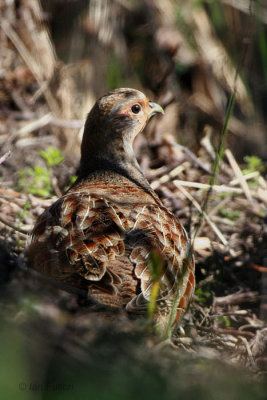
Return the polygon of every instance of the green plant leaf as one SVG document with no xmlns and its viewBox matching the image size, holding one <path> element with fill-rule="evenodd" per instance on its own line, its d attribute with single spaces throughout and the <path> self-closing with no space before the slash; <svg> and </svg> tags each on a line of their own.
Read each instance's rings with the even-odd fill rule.
<svg viewBox="0 0 267 400">
<path fill-rule="evenodd" d="M 64 156 L 62 154 L 61 150 L 58 149 L 51 146 L 50 146 L 45 150 L 40 150 L 39 152 L 42 157 L 46 162 L 48 168 L 50 168 L 56 165 L 58 165 L 64 160 Z"/>
</svg>

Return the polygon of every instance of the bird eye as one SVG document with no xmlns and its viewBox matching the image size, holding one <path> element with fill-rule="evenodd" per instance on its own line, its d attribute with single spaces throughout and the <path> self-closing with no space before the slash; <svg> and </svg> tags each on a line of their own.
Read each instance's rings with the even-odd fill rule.
<svg viewBox="0 0 267 400">
<path fill-rule="evenodd" d="M 141 108 L 142 107 L 138 104 L 134 104 L 131 108 L 131 110 L 134 114 L 138 114 L 140 112 Z"/>
</svg>

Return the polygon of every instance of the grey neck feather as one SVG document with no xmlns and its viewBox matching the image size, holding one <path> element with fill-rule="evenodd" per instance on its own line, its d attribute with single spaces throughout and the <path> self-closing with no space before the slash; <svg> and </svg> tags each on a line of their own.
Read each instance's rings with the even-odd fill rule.
<svg viewBox="0 0 267 400">
<path fill-rule="evenodd" d="M 82 145 L 82 153 L 80 171 L 80 177 L 83 179 L 89 177 L 90 175 L 101 171 L 106 172 L 110 170 L 122 175 L 134 182 L 150 193 L 150 186 L 146 178 L 145 178 L 137 161 L 130 142 L 130 138 L 125 135 L 112 140 L 108 140 L 112 135 L 104 135 L 107 136 L 98 143 L 97 138 L 91 139 L 91 136 L 84 137 Z"/>
</svg>

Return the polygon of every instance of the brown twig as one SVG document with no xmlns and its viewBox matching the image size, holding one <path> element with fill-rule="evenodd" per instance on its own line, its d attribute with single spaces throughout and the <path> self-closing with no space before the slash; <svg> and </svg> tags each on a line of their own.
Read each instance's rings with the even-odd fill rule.
<svg viewBox="0 0 267 400">
<path fill-rule="evenodd" d="M 227 305 L 238 304 L 246 302 L 255 302 L 263 298 L 267 298 L 267 296 L 261 295 L 256 291 L 245 292 L 239 291 L 239 292 L 228 295 L 227 296 L 217 297 L 214 298 L 214 306 L 221 305 Z"/>
<path fill-rule="evenodd" d="M 5 221 L 0 215 L 0 222 L 5 225 L 12 229 L 13 230 L 18 232 L 23 235 L 27 237 L 29 234 L 30 233 L 26 231 L 13 225 L 12 223 Z"/>
<path fill-rule="evenodd" d="M 173 142 L 172 141 L 171 145 L 177 147 L 185 153 L 195 164 L 208 174 L 211 175 L 212 173 L 212 171 L 208 168 L 201 162 L 199 158 L 196 157 L 192 151 L 191 151 L 186 147 L 177 143 Z"/>
<path fill-rule="evenodd" d="M 0 159 L 0 164 L 1 164 L 7 160 L 10 156 L 11 155 L 11 151 L 9 151 L 5 153 Z"/>
<path fill-rule="evenodd" d="M 174 183 L 177 187 L 193 204 L 197 209 L 203 216 L 207 222 L 213 230 L 224 246 L 226 246 L 228 245 L 228 241 L 219 229 L 213 222 L 206 213 L 206 212 L 202 210 L 201 206 L 199 204 L 193 197 L 190 193 L 181 186 L 174 181 Z"/>
<path fill-rule="evenodd" d="M 254 333 L 250 332 L 245 332 L 233 329 L 215 328 L 211 327 L 197 326 L 197 329 L 207 332 L 211 332 L 212 333 L 221 335 L 222 334 L 228 334 L 234 336 L 243 336 L 248 338 L 252 338 L 254 337 Z"/>
<path fill-rule="evenodd" d="M 253 201 L 253 200 L 247 183 L 232 153 L 229 149 L 226 149 L 225 152 L 226 157 L 227 157 L 230 164 L 233 170 L 235 175 L 238 180 L 243 191 L 244 192 L 247 199 L 252 205 Z"/>
</svg>

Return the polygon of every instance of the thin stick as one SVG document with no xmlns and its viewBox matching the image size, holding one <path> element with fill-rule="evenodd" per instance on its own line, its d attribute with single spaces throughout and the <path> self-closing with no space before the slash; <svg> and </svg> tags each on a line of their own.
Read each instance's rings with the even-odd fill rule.
<svg viewBox="0 0 267 400">
<path fill-rule="evenodd" d="M 228 329 L 218 328 L 216 329 L 208 327 L 201 326 L 197 326 L 197 329 L 208 332 L 212 332 L 215 334 L 226 334 L 234 336 L 242 336 L 250 338 L 253 338 L 254 336 L 255 335 L 251 332 L 246 332 L 240 331 L 236 329 Z"/>
<path fill-rule="evenodd" d="M 174 142 L 172 142 L 171 145 L 177 147 L 181 150 L 196 164 L 207 173 L 210 175 L 212 174 L 212 171 L 208 168 L 195 156 L 193 152 L 192 152 L 186 147 Z"/>
<path fill-rule="evenodd" d="M 53 115 L 51 121 L 47 124 L 64 128 L 77 129 L 81 129 L 84 125 L 85 120 L 75 119 L 67 120 L 58 118 Z M 40 116 L 35 112 L 22 112 L 9 110 L 5 111 L 0 110 L 2 111 L 4 116 L 12 114 L 11 115 L 17 120 L 23 120 L 27 121 L 32 120 L 38 120 Z"/>
<path fill-rule="evenodd" d="M 185 162 L 181 164 L 172 169 L 171 171 L 166 174 L 162 176 L 157 180 L 151 183 L 151 187 L 155 190 L 156 189 L 161 185 L 169 182 L 184 170 L 189 163 L 187 162 Z"/>
<path fill-rule="evenodd" d="M 243 175 L 243 179 L 246 180 L 246 181 L 251 179 L 260 177 L 260 175 L 259 171 L 256 171 Z M 231 186 L 233 185 L 234 186 L 239 184 L 239 179 L 234 179 L 230 181 L 229 184 Z"/>
<path fill-rule="evenodd" d="M 212 319 L 217 318 L 223 316 L 230 316 L 234 315 L 235 316 L 239 316 L 248 315 L 248 311 L 246 310 L 235 310 L 237 311 L 229 312 L 224 312 L 220 314 L 212 314 L 208 316 L 208 317 Z"/>
<path fill-rule="evenodd" d="M 56 118 L 54 117 L 50 122 L 49 124 L 52 125 L 64 128 L 76 129 L 80 129 L 83 128 L 84 124 L 84 120 L 77 120 L 73 119 L 71 120 L 67 120 Z"/>
<path fill-rule="evenodd" d="M 163 185 L 171 181 L 173 177 L 174 177 L 184 170 L 186 166 L 185 167 L 185 163 L 176 167 L 166 174 L 162 176 L 158 179 L 151 183 L 151 187 L 155 190 L 161 185 Z M 239 194 L 243 193 L 243 190 L 238 188 L 233 188 L 232 186 L 220 185 L 213 185 L 212 188 L 215 192 L 220 193 L 235 193 Z M 189 187 L 206 190 L 207 189 L 211 189 L 211 185 L 197 182 L 192 182 L 180 180 L 176 180 L 176 183 L 182 186 Z M 257 171 L 248 174 L 243 176 L 244 180 L 248 180 L 259 176 L 259 172 Z M 235 185 L 239 184 L 239 179 L 235 179 L 230 182 L 230 185 Z"/>
<path fill-rule="evenodd" d="M 249 344 L 246 338 L 241 335 L 240 334 L 240 339 L 243 343 L 245 347 L 249 358 L 252 365 L 255 366 L 256 366 L 256 363 L 252 354 L 252 352 L 250 348 Z"/>
<path fill-rule="evenodd" d="M 248 185 L 231 151 L 229 149 L 225 149 L 225 154 L 232 168 L 234 173 L 240 184 L 241 188 L 242 188 L 244 193 L 247 198 L 247 199 L 252 205 L 253 201 L 252 196 L 249 189 Z"/>
<path fill-rule="evenodd" d="M 11 151 L 9 151 L 5 153 L 0 159 L 0 164 L 1 164 L 7 160 L 10 156 L 11 155 Z"/>
<path fill-rule="evenodd" d="M 6 189 L 0 188 L 0 193 L 1 195 L 13 198 L 13 197 L 17 197 L 22 198 L 20 197 L 25 197 L 25 194 L 24 194 L 20 192 L 15 191 L 11 189 Z"/>
<path fill-rule="evenodd" d="M 175 186 L 189 199 L 201 214 L 205 218 L 207 222 L 211 227 L 215 233 L 221 241 L 225 247 L 226 246 L 228 245 L 228 242 L 222 233 L 219 229 L 213 222 L 203 209 L 201 207 L 199 204 L 188 191 L 178 184 L 175 183 L 177 181 L 174 181 Z M 197 229 L 192 237 L 195 238 L 197 233 Z"/>
<path fill-rule="evenodd" d="M 191 182 L 179 180 L 172 181 L 177 185 L 180 185 L 184 187 L 190 187 L 199 189 L 203 189 L 203 190 L 211 188 L 211 185 L 197 182 Z M 225 185 L 213 185 L 212 188 L 214 191 L 218 193 L 235 193 L 239 194 L 243 192 L 241 189 L 235 188 L 230 187 Z"/>
<path fill-rule="evenodd" d="M 30 233 L 24 230 L 14 226 L 13 224 L 6 221 L 0 217 L 0 222 L 5 225 L 12 229 L 13 230 L 14 230 L 27 237 L 28 237 L 29 234 Z"/>
<path fill-rule="evenodd" d="M 16 132 L 15 132 L 13 136 L 17 137 L 18 136 L 24 136 L 38 129 L 42 128 L 50 123 L 53 119 L 52 113 L 49 113 L 44 115 L 38 119 L 32 121 L 24 126 Z"/>
</svg>

